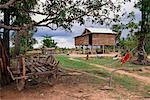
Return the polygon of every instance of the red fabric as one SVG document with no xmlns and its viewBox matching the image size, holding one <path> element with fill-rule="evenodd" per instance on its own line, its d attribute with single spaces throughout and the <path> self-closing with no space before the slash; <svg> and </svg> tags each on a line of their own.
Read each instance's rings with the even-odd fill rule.
<svg viewBox="0 0 150 100">
<path fill-rule="evenodd" d="M 128 51 L 123 58 L 121 60 L 122 64 L 126 63 L 126 61 L 129 61 L 130 57 L 130 53 Z"/>
</svg>

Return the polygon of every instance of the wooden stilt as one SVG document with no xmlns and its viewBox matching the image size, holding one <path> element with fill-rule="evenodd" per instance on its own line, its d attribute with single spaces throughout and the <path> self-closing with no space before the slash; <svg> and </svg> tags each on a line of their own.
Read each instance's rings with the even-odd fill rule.
<svg viewBox="0 0 150 100">
<path fill-rule="evenodd" d="M 105 48 L 103 44 L 103 55 L 105 52 Z"/>
<path fill-rule="evenodd" d="M 86 53 L 88 53 L 88 44 L 86 47 Z"/>
<path fill-rule="evenodd" d="M 93 46 L 91 44 L 91 54 L 93 54 Z"/>
</svg>

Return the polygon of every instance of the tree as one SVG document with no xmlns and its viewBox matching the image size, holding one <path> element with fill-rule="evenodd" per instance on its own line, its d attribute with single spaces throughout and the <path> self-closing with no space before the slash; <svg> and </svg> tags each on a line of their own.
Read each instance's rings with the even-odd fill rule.
<svg viewBox="0 0 150 100">
<path fill-rule="evenodd" d="M 147 55 L 145 51 L 145 43 L 146 39 L 148 36 L 149 33 L 150 35 L 150 4 L 149 0 L 140 0 L 138 4 L 136 5 L 138 5 L 140 9 L 142 14 L 141 25 L 141 29 L 139 33 L 137 34 L 139 38 L 137 39 L 139 40 L 138 43 L 138 49 L 137 47 L 138 51 L 138 57 L 137 62 L 138 60 L 139 64 L 146 64 L 147 62 Z"/>
<path fill-rule="evenodd" d="M 33 4 L 35 4 L 34 0 L 31 0 L 29 3 L 29 0 L 23 1 L 23 0 L 15 2 L 17 1 L 13 0 L 9 0 L 11 1 L 5 0 L 1 0 L 0 3 L 0 7 L 1 13 L 4 13 L 4 19 L 0 21 L 1 26 L 3 24 L 4 26 L 15 25 L 13 26 L 17 25 L 21 26 L 22 25 L 30 22 L 31 20 L 29 19 L 31 19 L 29 15 L 30 14 L 25 13 L 21 13 L 17 10 L 21 8 L 31 9 L 33 8 Z M 9 65 L 10 63 L 9 58 L 10 60 L 9 53 L 9 32 L 11 28 L 1 27 L 0 27 L 0 29 L 3 28 L 4 28 L 3 36 L 3 40 L 0 41 L 1 43 L 1 47 L 3 52 L 7 52 L 5 53 L 1 53 L 4 55 L 0 58 L 2 58 L 2 63 L 1 61 L 2 65 L 0 67 L 0 73 L 2 80 L 1 78 L 1 83 L 0 85 L 5 85 L 9 83 L 10 82 L 9 78 L 10 80 L 9 74 L 8 76 L 7 66 L 11 66 Z M 22 36 L 19 32 L 22 32 L 22 30 L 19 30 L 15 33 L 19 33 L 19 34 L 16 35 L 15 50 L 15 56 L 18 55 L 19 55 L 20 37 Z M 13 6 L 16 5 L 15 7 Z M 16 31 L 15 29 L 14 31 Z"/>
<path fill-rule="evenodd" d="M 136 35 L 133 37 L 136 37 L 138 41 L 137 48 L 137 52 L 138 50 L 137 55 L 138 53 L 137 60 L 138 64 L 146 64 L 148 63 L 147 58 L 147 54 L 146 52 L 147 50 L 148 52 L 148 49 L 149 45 L 144 43 L 147 43 L 145 42 L 149 40 L 150 28 L 150 4 L 149 0 L 139 0 L 137 4 L 135 4 L 135 7 L 139 9 L 141 12 L 141 17 L 142 15 L 141 21 L 138 22 L 140 23 L 136 23 L 134 22 L 135 16 L 134 12 L 129 13 L 129 16 L 128 14 L 127 19 L 130 19 L 128 23 L 126 24 L 124 24 L 122 25 L 126 27 L 121 29 L 127 29 L 129 30 L 131 35 Z M 117 24 L 118 26 L 121 26 L 120 22 L 119 25 Z M 146 50 L 145 52 L 145 48 L 146 48 Z M 122 27 L 118 27 L 120 28 Z"/>
<path fill-rule="evenodd" d="M 44 46 L 48 48 L 52 48 L 52 47 L 56 48 L 57 42 L 56 42 L 49 36 L 44 36 L 44 37 L 43 41 L 42 39 L 43 45 Z"/>
</svg>

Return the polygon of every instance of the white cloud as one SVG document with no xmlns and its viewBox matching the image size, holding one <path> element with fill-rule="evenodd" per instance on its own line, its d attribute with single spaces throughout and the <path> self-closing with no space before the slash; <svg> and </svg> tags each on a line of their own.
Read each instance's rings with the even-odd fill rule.
<svg viewBox="0 0 150 100">
<path fill-rule="evenodd" d="M 66 48 L 64 47 L 69 48 L 74 48 L 75 47 L 74 43 L 74 39 L 73 38 L 69 38 L 59 37 L 53 37 L 54 40 L 58 43 L 57 46 L 61 48 Z"/>
<path fill-rule="evenodd" d="M 42 47 L 42 43 L 43 37 L 34 37 L 37 41 L 38 43 L 33 45 L 33 48 L 41 48 Z"/>
<path fill-rule="evenodd" d="M 69 38 L 61 37 L 52 37 L 52 38 L 56 43 L 57 41 L 57 46 L 61 48 L 66 48 L 64 47 L 69 48 L 74 48 L 75 47 L 74 42 L 74 41 L 73 37 L 67 37 Z M 33 38 L 37 38 L 35 39 L 39 42 L 36 44 L 32 46 L 35 48 L 41 48 L 42 47 L 42 43 L 43 37 L 35 37 Z"/>
</svg>

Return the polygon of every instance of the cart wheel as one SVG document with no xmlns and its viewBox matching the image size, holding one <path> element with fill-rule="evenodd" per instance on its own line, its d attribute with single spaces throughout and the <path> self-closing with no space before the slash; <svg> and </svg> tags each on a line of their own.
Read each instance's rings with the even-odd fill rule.
<svg viewBox="0 0 150 100">
<path fill-rule="evenodd" d="M 18 79 L 16 80 L 17 88 L 20 92 L 22 89 L 24 89 L 25 84 L 25 80 L 23 79 Z"/>
<path fill-rule="evenodd" d="M 56 83 L 57 79 L 57 77 L 53 74 L 52 74 L 48 76 L 48 84 L 52 86 Z"/>
</svg>

